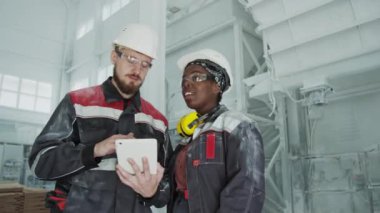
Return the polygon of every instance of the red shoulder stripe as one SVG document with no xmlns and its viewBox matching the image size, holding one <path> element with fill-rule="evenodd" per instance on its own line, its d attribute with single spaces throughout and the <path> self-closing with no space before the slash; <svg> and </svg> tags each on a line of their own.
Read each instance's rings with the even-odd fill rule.
<svg viewBox="0 0 380 213">
<path fill-rule="evenodd" d="M 141 97 L 141 108 L 143 113 L 150 115 L 155 119 L 163 121 L 166 127 L 168 127 L 168 122 L 165 116 L 158 111 L 153 105 Z"/>
<path fill-rule="evenodd" d="M 78 104 L 84 106 L 99 106 L 112 108 L 116 109 L 123 110 L 123 102 L 122 100 L 114 102 L 108 103 L 105 101 L 105 97 L 101 85 L 96 86 L 82 89 L 70 92 L 69 94 L 72 102 L 74 104 Z"/>
</svg>

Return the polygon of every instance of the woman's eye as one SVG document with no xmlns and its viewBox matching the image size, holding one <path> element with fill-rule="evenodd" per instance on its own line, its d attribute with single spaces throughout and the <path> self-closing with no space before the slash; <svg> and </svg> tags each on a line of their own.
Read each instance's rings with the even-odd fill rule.
<svg viewBox="0 0 380 213">
<path fill-rule="evenodd" d="M 193 82 L 198 82 L 199 80 L 199 76 L 197 75 L 193 75 L 192 74 L 191 79 Z"/>
</svg>

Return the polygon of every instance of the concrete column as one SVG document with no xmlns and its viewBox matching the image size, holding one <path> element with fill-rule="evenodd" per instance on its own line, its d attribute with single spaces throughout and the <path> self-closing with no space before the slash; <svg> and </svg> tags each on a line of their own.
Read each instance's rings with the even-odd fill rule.
<svg viewBox="0 0 380 213">
<path fill-rule="evenodd" d="M 154 60 L 152 69 L 149 72 L 147 77 L 141 90 L 142 96 L 149 101 L 161 112 L 166 115 L 166 105 L 165 80 L 165 67 L 166 45 L 166 0 L 157 0 L 153 1 L 149 0 L 139 0 L 140 5 L 139 18 L 140 23 L 146 24 L 152 26 L 157 32 L 159 36 L 159 49 L 157 59 Z"/>
</svg>

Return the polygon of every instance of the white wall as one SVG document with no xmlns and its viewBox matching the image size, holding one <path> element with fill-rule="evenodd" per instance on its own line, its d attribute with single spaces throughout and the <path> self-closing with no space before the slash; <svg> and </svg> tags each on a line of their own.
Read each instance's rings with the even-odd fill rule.
<svg viewBox="0 0 380 213">
<path fill-rule="evenodd" d="M 66 19 L 67 21 L 66 6 L 64 1 L 56 0 L 38 0 L 34 1 L 12 0 L 3 0 L 0 4 L 0 97 L 3 93 L 4 76 L 9 75 L 18 78 L 18 88 L 14 92 L 17 102 L 14 107 L 0 106 L 0 134 L 1 140 L 7 142 L 28 143 L 32 143 L 37 132 L 47 120 L 50 114 L 49 110 L 54 108 L 59 99 L 59 84 L 63 67 L 63 54 L 65 45 Z M 31 80 L 37 85 L 40 83 L 48 84 L 51 88 L 51 92 L 45 100 L 51 101 L 44 104 L 50 105 L 45 112 L 39 112 L 38 107 L 27 109 L 20 109 L 20 105 L 22 86 L 22 80 Z M 39 98 L 38 85 L 37 90 L 34 94 L 34 98 Z M 18 137 L 18 133 L 27 137 Z"/>
</svg>

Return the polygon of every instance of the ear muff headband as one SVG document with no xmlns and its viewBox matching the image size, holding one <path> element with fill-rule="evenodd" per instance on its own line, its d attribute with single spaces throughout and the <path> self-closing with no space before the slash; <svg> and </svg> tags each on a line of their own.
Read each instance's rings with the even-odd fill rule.
<svg viewBox="0 0 380 213">
<path fill-rule="evenodd" d="M 183 137 L 189 137 L 192 135 L 193 135 L 195 128 L 198 126 L 199 122 L 199 118 L 196 112 L 192 112 L 182 117 L 181 118 L 178 123 L 177 126 L 177 133 Z"/>
<path fill-rule="evenodd" d="M 208 117 L 210 115 L 214 114 L 220 107 L 220 105 L 219 105 L 215 107 L 209 112 L 199 117 L 198 116 L 197 112 L 192 112 L 180 118 L 179 122 L 177 124 L 177 133 L 183 137 L 186 138 L 192 136 L 196 128 L 205 121 Z"/>
</svg>

